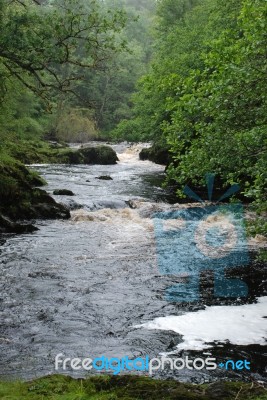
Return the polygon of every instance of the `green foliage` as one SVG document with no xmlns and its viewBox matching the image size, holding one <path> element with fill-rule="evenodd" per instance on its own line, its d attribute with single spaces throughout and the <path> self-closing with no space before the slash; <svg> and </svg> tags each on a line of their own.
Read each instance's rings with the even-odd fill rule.
<svg viewBox="0 0 267 400">
<path fill-rule="evenodd" d="M 265 249 L 260 249 L 257 255 L 257 261 L 261 262 L 265 262 L 266 264 L 267 260 L 267 250 Z"/>
<path fill-rule="evenodd" d="M 98 136 L 95 123 L 91 114 L 88 109 L 75 108 L 71 109 L 63 109 L 60 113 L 59 111 L 56 120 L 55 118 L 54 126 L 56 138 L 62 141 L 69 142 L 87 142 L 98 138 Z"/>
<path fill-rule="evenodd" d="M 1 25 L 0 48 L 0 60 L 2 73 L 19 81 L 39 95 L 45 98 L 58 91 L 65 93 L 73 92 L 77 81 L 83 78 L 83 70 L 100 68 L 104 59 L 110 58 L 110 55 L 119 50 L 123 44 L 118 42 L 116 35 L 124 25 L 125 19 L 122 11 L 111 12 L 103 9 L 99 1 L 55 0 L 51 2 L 45 2 L 41 5 L 36 1 L 15 1 L 1 0 Z"/>
<path fill-rule="evenodd" d="M 154 44 L 155 51 L 149 73 L 141 78 L 137 86 L 138 91 L 133 97 L 133 112 L 139 128 L 137 132 L 138 140 L 167 141 L 162 139 L 163 133 L 163 124 L 171 121 L 172 108 L 171 99 L 175 98 L 183 79 L 188 73 L 192 67 L 201 68 L 204 62 L 199 58 L 199 53 L 204 40 L 203 35 L 208 37 L 211 33 L 203 32 L 203 26 L 207 21 L 204 5 L 200 6 L 197 13 L 186 13 L 186 10 L 190 10 L 195 2 L 185 1 L 177 2 L 174 8 L 171 1 L 163 1 L 159 3 L 159 18 L 157 26 L 155 45 Z M 173 22 L 170 24 L 169 17 L 174 14 Z M 212 6 L 212 2 L 208 2 L 208 11 Z M 166 33 L 165 26 L 169 27 Z M 117 129 L 120 130 L 120 124 Z"/>
<path fill-rule="evenodd" d="M 244 400 L 266 400 L 266 393 L 265 389 L 258 385 L 253 385 L 240 382 L 217 383 L 220 387 L 218 393 L 216 393 L 216 384 L 213 390 L 212 385 L 196 385 L 164 380 L 154 380 L 149 378 L 130 376 L 104 376 L 92 377 L 88 379 L 74 379 L 67 376 L 54 375 L 24 383 L 20 382 L 5 382 L 0 383 L 0 397 L 4 400 L 42 400 L 46 399 L 55 400 L 115 400 L 148 400 L 152 399 L 157 400 L 172 400 L 176 399 L 193 400 L 223 399 L 228 400 L 241 398 Z"/>
<path fill-rule="evenodd" d="M 151 52 L 151 41 L 150 28 L 153 18 L 153 8 L 155 4 L 155 0 L 147 0 L 143 2 L 134 2 L 130 0 L 107 0 L 102 6 L 115 11 L 123 7 L 127 17 L 127 21 L 123 30 L 118 36 L 120 40 L 126 42 L 126 48 L 122 51 L 113 55 L 102 64 L 102 68 L 96 71 L 89 70 L 85 73 L 84 78 L 78 85 L 78 91 L 82 99 L 86 99 L 86 101 L 95 111 L 94 115 L 97 126 L 103 134 L 111 138 L 115 135 L 109 132 L 121 121 L 125 119 L 128 120 L 132 117 L 132 105 L 131 96 L 135 90 L 136 81 L 147 71 L 147 64 L 150 58 Z"/>
<path fill-rule="evenodd" d="M 266 32 L 267 2 L 262 0 L 230 0 L 226 2 L 215 0 L 194 1 L 178 0 L 160 0 L 158 8 L 158 16 L 156 26 L 156 47 L 150 72 L 140 80 L 137 94 L 133 97 L 135 118 L 127 124 L 125 121 L 118 126 L 115 132 L 129 132 L 135 128 L 135 135 L 140 140 L 152 140 L 157 143 L 168 143 L 172 157 L 168 170 L 168 179 L 177 185 L 179 194 L 186 183 L 202 186 L 204 175 L 208 172 L 214 172 L 226 184 L 237 182 L 241 185 L 242 195 L 255 201 L 259 209 L 266 210 L 267 198 L 267 103 L 266 99 L 267 85 L 267 68 L 266 57 L 267 39 Z"/>
<path fill-rule="evenodd" d="M 132 120 L 122 120 L 119 124 L 112 132 L 112 138 L 117 140 L 118 141 L 122 140 L 126 140 L 130 142 L 138 142 L 140 138 L 140 133 L 139 135 L 140 129 L 141 120 L 136 118 Z"/>
<path fill-rule="evenodd" d="M 63 138 L 72 141 L 77 139 L 86 140 L 96 136 L 95 119 L 93 111 L 97 109 L 96 103 L 99 92 L 92 90 L 92 79 L 96 79 L 97 71 L 106 74 L 107 65 L 113 62 L 125 48 L 125 38 L 121 33 L 126 21 L 126 15 L 122 9 L 104 6 L 101 0 L 57 0 L 40 2 L 32 0 L 1 0 L 0 5 L 1 32 L 0 43 L 0 139 L 8 142 L 13 135 L 25 139 L 42 138 L 44 135 L 55 138 L 57 133 L 59 139 Z M 91 80 L 84 85 L 88 76 Z M 70 133 L 73 125 L 73 137 Z"/>
<path fill-rule="evenodd" d="M 254 220 L 251 220 L 247 222 L 247 234 L 250 236 L 254 237 L 257 235 L 261 235 L 267 237 L 267 222 L 264 218 L 260 217 L 259 217 Z"/>
<path fill-rule="evenodd" d="M 217 39 L 210 42 L 210 50 L 204 55 L 205 67 L 202 71 L 192 70 L 189 77 L 184 79 L 180 98 L 170 101 L 173 108 L 171 123 L 165 124 L 163 131 L 167 136 L 174 158 L 174 167 L 171 174 L 179 184 L 184 184 L 188 179 L 197 183 L 206 172 L 213 171 L 226 181 L 230 183 L 234 181 L 241 183 L 244 195 L 253 198 L 260 203 L 266 202 L 266 146 L 267 142 L 266 129 L 266 61 L 263 65 L 261 55 L 267 44 L 264 22 L 267 10 L 266 2 L 258 1 L 254 2 L 244 1 L 236 17 L 236 12 L 228 14 L 229 22 L 219 35 Z"/>
</svg>

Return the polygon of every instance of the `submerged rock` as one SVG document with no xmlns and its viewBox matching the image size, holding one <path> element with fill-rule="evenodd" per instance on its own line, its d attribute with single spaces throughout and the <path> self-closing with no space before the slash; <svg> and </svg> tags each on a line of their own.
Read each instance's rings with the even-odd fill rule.
<svg viewBox="0 0 267 400">
<path fill-rule="evenodd" d="M 69 210 L 71 211 L 80 209 L 84 207 L 84 205 L 78 203 L 71 199 L 66 200 L 68 201 L 64 201 L 63 205 Z"/>
<path fill-rule="evenodd" d="M 66 189 L 57 189 L 53 191 L 53 194 L 56 195 L 61 195 L 72 196 L 76 195 L 70 190 Z"/>
<path fill-rule="evenodd" d="M 100 176 L 95 179 L 104 180 L 113 180 L 113 178 L 111 176 L 107 175 L 102 175 L 104 176 Z"/>
</svg>

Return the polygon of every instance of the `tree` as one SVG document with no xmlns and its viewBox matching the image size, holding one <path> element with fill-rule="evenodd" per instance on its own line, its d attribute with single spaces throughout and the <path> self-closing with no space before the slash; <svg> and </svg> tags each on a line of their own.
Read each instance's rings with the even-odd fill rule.
<svg viewBox="0 0 267 400">
<path fill-rule="evenodd" d="M 55 0 L 40 5 L 38 1 L 25 0 L 0 0 L 0 19 L 1 25 L 0 48 L 0 69 L 2 77 L 6 79 L 17 79 L 26 87 L 45 99 L 59 91 L 66 93 L 75 93 L 75 86 L 83 77 L 85 69 L 96 69 L 101 67 L 106 59 L 110 57 L 112 53 L 118 51 L 123 43 L 117 43 L 117 34 L 123 27 L 125 19 L 122 11 L 104 13 L 99 2 L 95 0 L 84 2 L 76 0 Z"/>
<path fill-rule="evenodd" d="M 118 8 L 123 8 L 127 17 L 126 23 L 118 38 L 126 43 L 126 48 L 118 54 L 114 54 L 108 59 L 104 61 L 101 69 L 97 71 L 89 70 L 84 74 L 84 78 L 79 84 L 79 92 L 82 98 L 86 98 L 88 103 L 93 105 L 95 112 L 95 118 L 98 128 L 107 135 L 123 119 L 130 119 L 132 116 L 132 102 L 131 97 L 135 90 L 136 81 L 147 71 L 147 65 L 150 59 L 152 40 L 150 30 L 154 14 L 155 1 L 151 0 L 139 1 L 135 2 L 128 0 L 107 0 L 103 6 L 116 12 Z M 83 106 L 80 101 L 79 106 Z"/>
<path fill-rule="evenodd" d="M 210 42 L 210 50 L 205 56 L 205 69 L 201 72 L 193 70 L 190 77 L 183 82 L 183 95 L 175 104 L 171 123 L 165 127 L 164 133 L 168 136 L 168 140 L 174 157 L 175 163 L 170 169 L 169 175 L 181 186 L 188 180 L 198 183 L 206 172 L 213 171 L 223 178 L 225 182 L 240 182 L 245 195 L 250 196 L 262 203 L 266 201 L 266 185 L 267 181 L 266 170 L 267 141 L 266 130 L 267 125 L 266 112 L 266 90 L 267 86 L 266 71 L 266 49 L 267 45 L 266 30 L 266 22 L 267 7 L 265 2 L 259 1 L 252 2 L 247 0 L 240 4 L 237 16 L 232 14 L 235 19 L 235 26 L 232 22 L 230 29 L 224 28 L 217 39 Z"/>
</svg>

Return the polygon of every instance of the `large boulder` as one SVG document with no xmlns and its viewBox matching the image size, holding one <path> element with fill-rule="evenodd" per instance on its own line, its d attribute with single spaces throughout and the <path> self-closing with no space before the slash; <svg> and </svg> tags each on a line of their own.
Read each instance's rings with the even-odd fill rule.
<svg viewBox="0 0 267 400">
<path fill-rule="evenodd" d="M 89 146 L 87 147 L 83 147 L 77 150 L 72 149 L 68 149 L 60 150 L 57 157 L 56 162 L 64 163 L 69 164 L 104 164 L 102 165 L 115 164 L 119 160 L 116 153 L 111 147 L 104 145 L 93 147 Z"/>
<path fill-rule="evenodd" d="M 0 163 L 0 232 L 13 232 L 18 233 L 35 231 L 32 225 L 21 224 L 20 221 L 39 218 L 50 219 L 62 218 L 65 219 L 70 218 L 70 212 L 65 206 L 56 202 L 53 198 L 49 196 L 47 192 L 36 187 L 38 185 L 44 184 L 43 180 L 23 165 L 23 164 L 11 159 L 7 159 L 5 163 Z"/>
<path fill-rule="evenodd" d="M 39 189 L 34 189 L 31 203 L 31 207 L 29 209 L 30 213 L 29 218 L 56 219 L 66 219 L 70 218 L 70 213 L 67 207 L 61 204 L 56 202 L 52 197 L 50 197 L 46 191 Z"/>
<path fill-rule="evenodd" d="M 148 160 L 158 164 L 164 165 L 168 165 L 170 162 L 170 155 L 168 149 L 164 148 L 162 148 L 159 146 L 154 145 L 151 147 L 142 149 L 140 153 L 139 154 L 139 159 L 143 161 L 144 160 Z"/>
<path fill-rule="evenodd" d="M 116 153 L 111 147 L 104 145 L 99 145 L 101 146 L 93 147 L 87 147 L 79 149 L 78 152 L 83 155 L 84 159 L 84 164 L 104 164 L 102 165 L 115 164 L 118 160 L 118 158 Z"/>
</svg>

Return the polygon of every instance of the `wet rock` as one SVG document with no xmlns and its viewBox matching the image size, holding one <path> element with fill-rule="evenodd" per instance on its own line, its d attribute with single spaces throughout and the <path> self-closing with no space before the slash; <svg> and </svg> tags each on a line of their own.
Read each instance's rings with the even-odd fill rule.
<svg viewBox="0 0 267 400">
<path fill-rule="evenodd" d="M 53 191 L 53 194 L 56 195 L 61 195 L 72 196 L 76 195 L 70 190 L 66 189 L 57 189 Z"/>
<path fill-rule="evenodd" d="M 83 205 L 78 203 L 71 199 L 69 199 L 66 204 L 65 201 L 63 205 L 69 210 L 72 211 L 80 209 L 84 207 Z"/>
<path fill-rule="evenodd" d="M 153 145 L 152 147 L 142 149 L 140 153 L 139 154 L 139 159 L 143 161 L 148 160 L 158 164 L 164 165 L 168 165 L 170 162 L 170 155 L 168 149 L 160 147 L 160 146 Z"/>
<path fill-rule="evenodd" d="M 63 205 L 58 203 L 45 191 L 34 186 L 45 182 L 36 174 L 30 171 L 27 167 L 15 160 L 11 160 L 0 166 L 0 180 L 1 184 L 0 199 L 0 213 L 2 216 L 0 223 L 1 230 L 7 232 L 23 233 L 24 232 L 32 232 L 37 229 L 32 225 L 23 225 L 13 221 L 19 221 L 40 218 L 50 219 L 63 218 L 70 218 L 69 210 Z"/>
<path fill-rule="evenodd" d="M 82 153 L 78 150 L 68 149 L 64 149 L 64 150 L 58 153 L 57 156 L 57 160 L 56 162 L 67 164 L 84 164 L 84 157 Z"/>
<path fill-rule="evenodd" d="M 105 145 L 101 145 L 94 147 L 83 147 L 77 150 L 71 149 L 67 149 L 59 150 L 58 153 L 53 155 L 53 159 L 50 161 L 53 162 L 67 164 L 100 164 L 104 165 L 115 164 L 118 160 L 116 152 L 110 147 Z"/>
<path fill-rule="evenodd" d="M 48 143 L 50 144 L 51 148 L 56 149 L 68 147 L 68 144 L 64 142 L 62 143 L 55 141 L 53 141 L 49 140 Z"/>
<path fill-rule="evenodd" d="M 98 177 L 95 179 L 104 180 L 113 180 L 113 178 L 111 176 L 107 175 L 103 175 Z"/>
<path fill-rule="evenodd" d="M 78 153 L 82 155 L 84 159 L 84 164 L 100 164 L 104 165 L 115 164 L 118 160 L 117 154 L 116 153 L 111 147 L 103 145 L 95 147 L 86 147 L 78 150 Z"/>
<path fill-rule="evenodd" d="M 34 194 L 32 201 L 32 205 L 30 209 L 30 213 L 26 216 L 33 218 L 55 219 L 59 218 L 60 219 L 66 219 L 70 218 L 70 213 L 68 209 L 62 204 L 57 203 L 53 198 L 48 195 L 48 193 L 43 190 L 39 189 L 35 189 Z"/>
<path fill-rule="evenodd" d="M 22 224 L 16 223 L 12 221 L 8 218 L 0 214 L 0 232 L 3 233 L 29 233 L 39 230 L 34 225 L 30 224 Z"/>
<path fill-rule="evenodd" d="M 133 200 L 128 200 L 124 202 L 130 207 L 128 208 L 135 209 L 138 207 L 135 201 Z"/>
<path fill-rule="evenodd" d="M 91 211 L 93 211 L 102 209 L 106 208 L 111 209 L 120 209 L 125 208 L 125 202 L 120 200 L 103 200 L 101 201 L 92 203 L 92 205 L 88 207 L 87 205 L 87 208 Z"/>
</svg>

